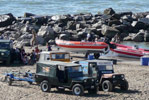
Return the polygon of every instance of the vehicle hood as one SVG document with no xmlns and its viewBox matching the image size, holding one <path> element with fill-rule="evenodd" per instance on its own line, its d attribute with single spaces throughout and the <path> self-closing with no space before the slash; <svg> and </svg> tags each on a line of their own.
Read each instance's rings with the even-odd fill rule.
<svg viewBox="0 0 149 100">
<path fill-rule="evenodd" d="M 104 74 L 103 73 L 102 78 L 112 78 L 113 75 L 116 75 L 114 76 L 119 75 L 124 75 L 122 74 L 117 74 L 114 73 L 110 74 Z"/>
</svg>

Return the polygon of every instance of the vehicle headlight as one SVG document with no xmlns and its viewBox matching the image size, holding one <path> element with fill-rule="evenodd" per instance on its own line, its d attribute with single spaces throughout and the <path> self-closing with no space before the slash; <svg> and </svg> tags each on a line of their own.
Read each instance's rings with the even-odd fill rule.
<svg viewBox="0 0 149 100">
<path fill-rule="evenodd" d="M 2 57 L 4 54 L 5 53 L 1 53 Z"/>
<path fill-rule="evenodd" d="M 124 75 L 121 75 L 121 78 L 124 78 Z"/>
<path fill-rule="evenodd" d="M 84 80 L 84 82 L 87 82 L 87 80 Z"/>
<path fill-rule="evenodd" d="M 112 78 L 115 78 L 115 75 L 113 75 Z"/>
</svg>

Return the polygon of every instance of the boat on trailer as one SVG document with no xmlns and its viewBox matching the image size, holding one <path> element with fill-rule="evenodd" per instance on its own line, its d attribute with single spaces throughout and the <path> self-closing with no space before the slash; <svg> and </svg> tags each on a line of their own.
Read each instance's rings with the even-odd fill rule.
<svg viewBox="0 0 149 100">
<path fill-rule="evenodd" d="M 55 41 L 58 46 L 62 48 L 66 51 L 72 52 L 83 53 L 104 53 L 105 54 L 109 52 L 110 50 L 109 45 L 107 43 L 103 42 L 99 42 L 85 41 L 70 41 L 58 39 L 55 40 Z"/>
<path fill-rule="evenodd" d="M 121 44 L 119 44 L 111 42 L 111 44 L 113 44 L 117 47 L 114 49 L 110 48 L 110 50 L 118 54 L 118 56 L 134 57 L 137 58 L 147 55 L 149 55 L 149 49 L 146 49 L 140 48 L 137 46 L 128 46 Z"/>
</svg>

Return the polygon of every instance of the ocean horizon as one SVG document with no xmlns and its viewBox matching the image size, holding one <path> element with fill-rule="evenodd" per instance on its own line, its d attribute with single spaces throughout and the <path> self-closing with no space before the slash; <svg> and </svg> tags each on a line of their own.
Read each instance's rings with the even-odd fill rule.
<svg viewBox="0 0 149 100">
<path fill-rule="evenodd" d="M 25 12 L 31 13 L 39 15 L 57 15 L 70 14 L 87 13 L 97 14 L 98 12 L 102 12 L 107 8 L 112 8 L 117 12 L 131 11 L 135 13 L 141 12 L 145 12 L 149 11 L 149 1 L 145 0 L 103 0 L 105 1 L 101 0 L 49 0 L 51 1 L 45 0 L 1 0 L 0 3 L 0 14 L 12 13 L 15 16 L 23 16 Z"/>
</svg>

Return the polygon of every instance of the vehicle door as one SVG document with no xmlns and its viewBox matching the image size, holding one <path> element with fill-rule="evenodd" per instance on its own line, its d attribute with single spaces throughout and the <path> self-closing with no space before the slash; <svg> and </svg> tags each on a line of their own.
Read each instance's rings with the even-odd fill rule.
<svg viewBox="0 0 149 100">
<path fill-rule="evenodd" d="M 98 76 L 97 72 L 98 74 L 97 67 L 96 69 L 97 63 L 95 62 L 90 62 L 89 64 L 88 71 L 88 75 L 91 77 L 97 78 L 97 74 Z"/>
</svg>

